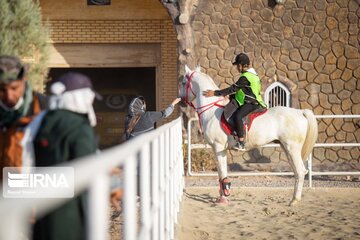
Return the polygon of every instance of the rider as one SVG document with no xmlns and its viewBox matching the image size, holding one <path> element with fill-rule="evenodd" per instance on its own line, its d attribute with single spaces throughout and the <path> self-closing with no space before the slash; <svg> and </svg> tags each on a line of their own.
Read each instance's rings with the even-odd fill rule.
<svg viewBox="0 0 360 240">
<path fill-rule="evenodd" d="M 227 121 L 234 115 L 235 124 L 235 128 L 237 135 L 237 143 L 234 147 L 235 150 L 245 151 L 244 134 L 243 123 L 242 118 L 260 106 L 266 108 L 266 105 L 262 99 L 260 93 L 261 85 L 260 80 L 257 74 L 253 68 L 250 68 L 250 59 L 245 53 L 241 53 L 236 56 L 234 64 L 237 68 L 241 75 L 238 81 L 227 88 L 220 90 L 207 90 L 203 92 L 204 97 L 221 96 L 225 96 L 230 95 L 230 101 L 227 105 L 224 110 L 224 115 Z"/>
</svg>

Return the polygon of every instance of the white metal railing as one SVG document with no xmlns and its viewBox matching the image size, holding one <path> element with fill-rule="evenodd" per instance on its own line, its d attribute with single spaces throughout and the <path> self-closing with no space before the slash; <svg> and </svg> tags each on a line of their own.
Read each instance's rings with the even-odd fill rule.
<svg viewBox="0 0 360 240">
<path fill-rule="evenodd" d="M 191 128 L 192 122 L 197 121 L 197 118 L 192 118 L 188 121 L 187 130 L 188 135 L 187 144 L 187 151 L 188 167 L 187 174 L 190 176 L 217 176 L 217 173 L 196 173 L 192 172 L 191 167 L 191 149 L 211 148 L 210 144 L 191 144 Z M 350 172 L 351 171 L 341 172 L 332 171 L 322 172 L 316 172 L 312 171 L 312 152 L 307 159 L 308 167 L 309 187 L 312 187 L 312 176 L 319 175 L 360 175 L 360 171 Z M 246 171 L 248 172 L 231 172 L 228 176 L 267 176 L 294 175 L 294 172 L 252 172 Z M 360 143 L 316 143 L 314 147 L 360 147 Z M 352 118 L 350 119 L 360 118 L 360 115 L 317 115 L 315 116 L 317 119 L 324 118 Z M 277 147 L 281 147 L 280 144 L 268 144 L 266 145 L 260 147 L 262 148 Z"/>
<path fill-rule="evenodd" d="M 100 240 L 109 238 L 108 226 L 109 218 L 110 170 L 114 167 L 123 167 L 124 181 L 123 214 L 124 226 L 122 239 L 131 240 L 139 239 L 143 240 L 150 239 L 161 240 L 174 239 L 174 231 L 184 187 L 184 177 L 182 139 L 182 122 L 179 118 L 151 132 L 144 134 L 116 147 L 104 151 L 99 154 L 85 157 L 60 166 L 74 167 L 75 177 L 75 196 L 87 189 L 89 190 L 88 219 L 87 233 L 88 239 Z M 19 234 L 28 235 L 30 231 L 29 219 L 34 206 L 38 215 L 46 214 L 68 200 L 66 199 L 9 199 L 0 197 L 0 239 L 19 239 Z M 140 171 L 140 226 L 137 230 L 138 220 L 136 203 L 137 185 L 137 161 L 139 161 Z"/>
</svg>

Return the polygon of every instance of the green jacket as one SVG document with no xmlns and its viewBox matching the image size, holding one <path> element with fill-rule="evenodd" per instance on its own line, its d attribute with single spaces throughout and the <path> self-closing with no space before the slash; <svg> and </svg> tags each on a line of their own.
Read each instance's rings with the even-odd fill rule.
<svg viewBox="0 0 360 240">
<path fill-rule="evenodd" d="M 256 99 L 255 99 L 261 106 L 266 108 L 266 105 L 262 99 L 260 92 L 261 88 L 261 83 L 259 78 L 256 74 L 249 72 L 245 72 L 240 75 L 246 77 L 249 82 L 250 82 L 250 86 L 251 90 L 255 96 Z M 235 97 L 241 107 L 244 104 L 245 100 L 245 96 L 246 96 L 243 90 L 241 89 L 236 92 Z M 250 97 L 251 99 L 251 96 L 247 96 Z"/>
<path fill-rule="evenodd" d="M 47 113 L 42 122 L 34 142 L 34 147 L 36 159 L 36 166 L 49 166 L 73 160 L 73 159 L 95 153 L 96 147 L 95 135 L 93 130 L 88 121 L 87 115 L 80 114 L 66 110 L 54 110 Z"/>
<path fill-rule="evenodd" d="M 50 166 L 70 161 L 80 157 L 95 153 L 96 147 L 95 135 L 93 130 L 89 123 L 87 116 L 69 111 L 65 110 L 54 110 L 49 112 L 45 115 L 34 141 L 34 149 L 36 161 L 36 166 Z M 34 228 L 33 239 L 60 240 L 85 239 L 85 223 L 86 193 L 74 198 L 57 209 L 37 221 Z"/>
</svg>

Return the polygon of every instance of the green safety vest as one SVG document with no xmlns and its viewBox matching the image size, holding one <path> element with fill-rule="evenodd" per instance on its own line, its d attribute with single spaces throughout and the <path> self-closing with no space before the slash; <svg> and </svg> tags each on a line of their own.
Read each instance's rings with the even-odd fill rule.
<svg viewBox="0 0 360 240">
<path fill-rule="evenodd" d="M 245 72 L 240 75 L 246 77 L 247 79 L 250 83 L 250 87 L 256 98 L 256 99 L 260 105 L 266 108 L 267 107 L 260 94 L 261 86 L 260 80 L 258 76 L 257 75 L 250 72 Z M 241 89 L 237 91 L 235 95 L 235 98 L 241 107 L 244 103 L 245 99 L 245 94 L 242 89 Z"/>
</svg>

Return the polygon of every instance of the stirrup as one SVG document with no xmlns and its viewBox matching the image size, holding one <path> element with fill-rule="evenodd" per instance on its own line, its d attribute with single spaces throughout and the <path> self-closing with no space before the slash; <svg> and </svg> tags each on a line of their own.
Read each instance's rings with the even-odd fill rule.
<svg viewBox="0 0 360 240">
<path fill-rule="evenodd" d="M 230 196 L 230 191 L 231 183 L 227 177 L 226 176 L 223 180 L 219 180 L 220 185 L 220 189 L 221 193 L 219 194 L 223 195 L 222 194 L 227 197 Z"/>
<path fill-rule="evenodd" d="M 246 151 L 244 142 L 237 142 L 233 148 L 234 149 L 238 151 Z"/>
</svg>

